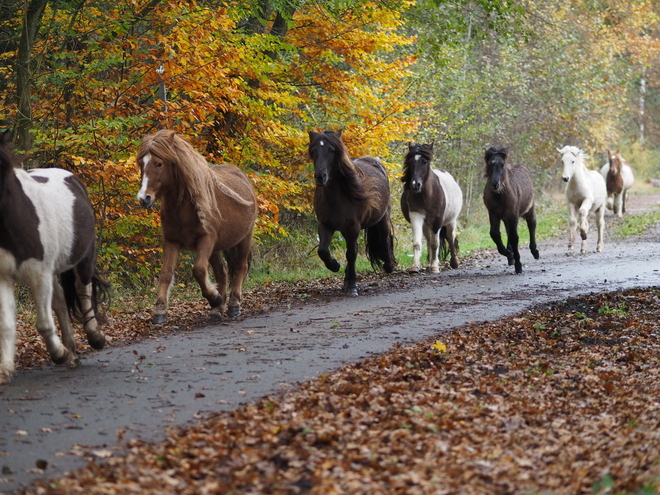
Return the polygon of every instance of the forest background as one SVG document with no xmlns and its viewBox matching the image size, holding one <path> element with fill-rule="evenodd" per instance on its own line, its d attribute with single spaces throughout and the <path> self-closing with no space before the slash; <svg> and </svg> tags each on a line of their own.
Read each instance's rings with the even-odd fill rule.
<svg viewBox="0 0 660 495">
<path fill-rule="evenodd" d="M 558 187 L 558 148 L 570 143 L 588 151 L 592 169 L 603 165 L 606 149 L 621 149 L 641 178 L 660 173 L 660 3 L 648 0 L 328 0 L 191 1 L 139 0 L 0 0 L 0 127 L 11 130 L 16 149 L 24 155 L 25 168 L 58 166 L 79 174 L 88 187 L 96 213 L 100 267 L 117 286 L 128 288 L 151 284 L 160 266 L 160 231 L 157 212 L 140 209 L 135 198 L 140 182 L 135 156 L 141 137 L 164 127 L 178 130 L 212 163 L 235 163 L 249 175 L 258 193 L 260 213 L 255 233 L 256 251 L 265 259 L 289 262 L 292 251 L 315 255 L 312 167 L 307 156 L 308 130 L 341 129 L 351 156 L 376 155 L 386 162 L 393 190 L 393 211 L 398 211 L 398 177 L 408 142 L 434 142 L 436 167 L 449 170 L 461 185 L 466 200 L 460 222 L 466 227 L 481 210 L 483 152 L 489 145 L 509 145 L 512 159 L 531 168 L 539 192 Z"/>
</svg>

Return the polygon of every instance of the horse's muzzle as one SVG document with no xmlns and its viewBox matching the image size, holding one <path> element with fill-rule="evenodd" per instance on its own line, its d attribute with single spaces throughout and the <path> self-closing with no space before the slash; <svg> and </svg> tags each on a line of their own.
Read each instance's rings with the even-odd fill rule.
<svg viewBox="0 0 660 495">
<path fill-rule="evenodd" d="M 317 187 L 322 187 L 326 186 L 328 182 L 328 178 L 327 174 L 324 174 L 320 175 L 316 175 L 315 178 L 315 183 Z"/>
<path fill-rule="evenodd" d="M 411 184 L 411 190 L 415 193 L 420 193 L 422 190 L 422 184 L 421 182 L 413 181 Z"/>
<path fill-rule="evenodd" d="M 569 182 L 570 178 L 569 180 L 569 177 L 563 176 L 562 179 L 564 182 Z"/>
<path fill-rule="evenodd" d="M 146 195 L 143 197 L 138 198 L 139 200 L 140 205 L 145 208 L 149 208 L 154 205 L 155 199 L 152 195 Z"/>
</svg>

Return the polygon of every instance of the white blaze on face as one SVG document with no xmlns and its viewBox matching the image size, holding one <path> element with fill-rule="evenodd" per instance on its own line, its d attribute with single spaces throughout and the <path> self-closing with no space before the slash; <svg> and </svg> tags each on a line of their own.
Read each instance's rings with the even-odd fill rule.
<svg viewBox="0 0 660 495">
<path fill-rule="evenodd" d="M 137 200 L 142 201 L 146 197 L 146 193 L 148 185 L 148 178 L 146 174 L 143 174 L 142 179 L 141 189 L 139 191 L 137 195 Z M 141 170 L 145 170 L 151 158 L 150 153 L 147 153 L 142 159 L 143 165 Z"/>
<path fill-rule="evenodd" d="M 416 161 L 419 161 L 421 159 L 421 155 L 420 154 L 416 154 L 414 158 L 415 158 Z"/>
</svg>

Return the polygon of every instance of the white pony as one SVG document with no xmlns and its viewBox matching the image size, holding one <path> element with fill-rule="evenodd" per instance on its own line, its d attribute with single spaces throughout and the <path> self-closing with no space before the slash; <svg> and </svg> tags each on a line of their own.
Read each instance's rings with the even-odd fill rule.
<svg viewBox="0 0 660 495">
<path fill-rule="evenodd" d="M 574 146 L 567 146 L 558 150 L 562 155 L 563 167 L 562 180 L 567 183 L 565 194 L 569 210 L 569 238 L 568 249 L 574 249 L 575 231 L 579 225 L 582 240 L 581 247 L 581 254 L 586 253 L 586 243 L 588 228 L 588 213 L 595 212 L 598 232 L 597 252 L 601 252 L 603 248 L 603 238 L 605 226 L 604 216 L 607 193 L 605 181 L 599 172 L 587 169 L 584 163 L 585 152 Z"/>
<path fill-rule="evenodd" d="M 634 175 L 631 168 L 626 161 L 621 156 L 619 150 L 613 151 L 607 151 L 608 161 L 601 169 L 600 172 L 606 182 L 607 192 L 608 196 L 607 203 L 607 208 L 613 210 L 613 213 L 620 217 L 625 213 L 625 206 L 627 199 L 628 191 L 632 186 L 634 182 Z"/>
</svg>

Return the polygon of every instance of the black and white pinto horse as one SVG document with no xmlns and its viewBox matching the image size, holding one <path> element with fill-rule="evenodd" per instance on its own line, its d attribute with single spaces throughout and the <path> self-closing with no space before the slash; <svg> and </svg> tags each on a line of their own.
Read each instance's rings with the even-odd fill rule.
<svg viewBox="0 0 660 495">
<path fill-rule="evenodd" d="M 458 268 L 457 247 L 457 221 L 462 209 L 463 199 L 462 190 L 449 172 L 432 168 L 431 163 L 433 156 L 433 144 L 409 144 L 408 151 L 404 159 L 402 182 L 404 186 L 400 201 L 402 212 L 406 220 L 411 223 L 413 236 L 413 259 L 412 272 L 420 272 L 420 259 L 423 236 L 427 242 L 429 265 L 429 271 L 436 274 L 439 270 L 439 250 L 441 241 L 449 248 L 451 268 Z"/>
<path fill-rule="evenodd" d="M 79 317 L 83 323 L 89 344 L 97 350 L 105 345 L 105 337 L 98 327 L 96 307 L 97 297 L 106 294 L 107 284 L 98 277 L 96 269 L 95 237 L 94 232 L 95 218 L 85 187 L 77 177 L 65 170 L 50 168 L 27 171 L 15 167 L 17 161 L 9 147 L 9 130 L 0 136 L 0 384 L 9 381 L 15 369 L 16 324 L 14 287 L 15 281 L 29 286 L 35 299 L 37 316 L 36 326 L 45 343 L 52 361 L 58 364 L 72 361 L 75 356 L 76 345 L 69 314 Z M 63 340 L 58 336 L 52 311 L 57 315 Z"/>
</svg>

